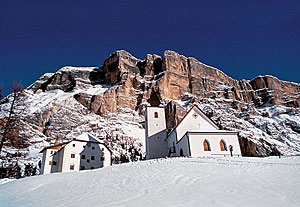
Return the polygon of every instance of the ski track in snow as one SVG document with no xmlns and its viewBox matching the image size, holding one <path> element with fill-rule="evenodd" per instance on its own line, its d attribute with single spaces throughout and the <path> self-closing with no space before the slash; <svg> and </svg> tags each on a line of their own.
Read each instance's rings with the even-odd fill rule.
<svg viewBox="0 0 300 207">
<path fill-rule="evenodd" d="M 299 206 L 300 200 L 300 157 L 285 157 L 281 159 L 277 157 L 261 158 L 212 158 L 182 158 L 162 159 L 116 165 L 110 167 L 89 171 L 83 171 L 71 173 L 61 173 L 25 178 L 0 185 L 0 206 L 83 206 L 210 206 Z"/>
</svg>

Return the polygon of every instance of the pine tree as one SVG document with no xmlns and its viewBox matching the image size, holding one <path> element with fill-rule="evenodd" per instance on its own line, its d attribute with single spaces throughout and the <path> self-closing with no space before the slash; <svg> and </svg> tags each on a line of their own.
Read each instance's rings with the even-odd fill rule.
<svg viewBox="0 0 300 207">
<path fill-rule="evenodd" d="M 37 167 L 34 166 L 30 163 L 26 164 L 25 165 L 24 176 L 35 176 L 37 173 Z"/>
</svg>

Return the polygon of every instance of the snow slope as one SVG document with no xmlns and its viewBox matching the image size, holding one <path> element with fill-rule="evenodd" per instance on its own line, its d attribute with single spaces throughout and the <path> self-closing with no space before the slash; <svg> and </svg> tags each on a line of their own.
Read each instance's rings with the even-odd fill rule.
<svg viewBox="0 0 300 207">
<path fill-rule="evenodd" d="M 25 178 L 0 185 L 0 206 L 73 206 L 228 206 L 232 207 L 237 206 L 300 206 L 300 156 L 280 158 L 276 157 L 260 158 L 222 158 L 184 158 L 162 159 L 123 164 L 95 170 L 61 174 L 61 173 Z"/>
</svg>

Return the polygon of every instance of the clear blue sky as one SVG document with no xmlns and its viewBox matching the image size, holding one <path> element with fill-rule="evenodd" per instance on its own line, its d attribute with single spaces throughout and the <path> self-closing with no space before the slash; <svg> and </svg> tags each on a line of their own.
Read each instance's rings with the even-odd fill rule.
<svg viewBox="0 0 300 207">
<path fill-rule="evenodd" d="M 137 57 L 143 59 L 147 53 L 155 53 L 161 55 L 167 48 L 188 56 L 192 56 L 205 63 L 216 67 L 222 70 L 231 77 L 238 79 L 251 79 L 258 75 L 270 74 L 284 80 L 300 82 L 300 0 L 274 1 L 235 0 L 217 1 L 212 0 L 160 1 L 153 0 L 149 1 L 81 0 L 63 1 L 65 0 L 0 0 L 0 84 L 7 88 L 13 80 L 22 80 L 24 86 L 28 86 L 46 72 L 54 72 L 64 65 L 83 66 L 97 66 L 102 65 L 104 61 L 110 54 L 119 49 L 125 49 Z"/>
</svg>

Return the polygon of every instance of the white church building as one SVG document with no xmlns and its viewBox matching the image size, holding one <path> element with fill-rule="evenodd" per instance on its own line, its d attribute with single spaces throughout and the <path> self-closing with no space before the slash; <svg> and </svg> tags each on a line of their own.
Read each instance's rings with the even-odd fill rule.
<svg viewBox="0 0 300 207">
<path fill-rule="evenodd" d="M 168 133 L 166 128 L 165 109 L 162 107 L 147 107 L 145 115 L 146 122 L 145 126 L 146 148 L 146 159 L 160 158 L 163 157 L 189 156 L 193 157 L 204 156 L 241 156 L 241 152 L 238 137 L 238 133 L 233 131 L 220 130 L 218 126 L 209 118 L 204 113 L 197 105 L 194 105 L 186 114 L 178 124 Z"/>
<path fill-rule="evenodd" d="M 111 165 L 111 159 L 112 153 L 103 142 L 87 133 L 84 133 L 71 141 L 49 146 L 41 150 L 40 153 L 43 153 L 43 157 L 41 165 L 41 170 L 42 174 L 47 174 L 57 172 L 69 172 L 82 170 L 93 169 L 109 166 Z"/>
</svg>

